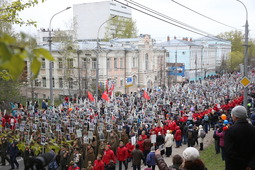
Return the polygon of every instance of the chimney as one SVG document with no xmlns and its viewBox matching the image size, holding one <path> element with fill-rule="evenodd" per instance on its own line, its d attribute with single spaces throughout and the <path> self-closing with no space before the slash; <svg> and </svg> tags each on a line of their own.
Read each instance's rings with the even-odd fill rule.
<svg viewBox="0 0 255 170">
<path fill-rule="evenodd" d="M 167 42 L 171 41 L 170 40 L 170 37 L 168 35 L 167 37 Z"/>
</svg>

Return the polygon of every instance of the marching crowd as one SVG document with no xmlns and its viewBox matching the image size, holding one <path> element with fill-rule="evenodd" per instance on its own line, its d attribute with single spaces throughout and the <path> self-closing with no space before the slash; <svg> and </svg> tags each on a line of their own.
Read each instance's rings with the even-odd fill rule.
<svg viewBox="0 0 255 170">
<path fill-rule="evenodd" d="M 49 162 L 48 169 L 71 170 L 85 169 L 90 170 L 116 169 L 121 170 L 130 167 L 140 170 L 142 164 L 154 170 L 156 165 L 161 169 L 190 169 L 203 170 L 207 168 L 199 158 L 199 151 L 193 146 L 198 145 L 199 150 L 203 150 L 204 138 L 210 129 L 214 129 L 215 148 L 216 154 L 221 153 L 223 159 L 227 163 L 234 152 L 229 149 L 234 149 L 229 136 L 226 141 L 226 136 L 236 120 L 243 120 L 250 116 L 250 112 L 254 107 L 253 97 L 249 98 L 248 112 L 239 107 L 243 100 L 243 89 L 239 82 L 242 76 L 235 73 L 213 77 L 199 82 L 185 83 L 173 85 L 167 89 L 159 89 L 155 90 L 149 89 L 123 95 L 119 97 L 112 97 L 110 101 L 100 100 L 96 103 L 85 98 L 79 98 L 71 101 L 67 96 L 61 105 L 56 107 L 48 106 L 46 100 L 41 104 L 29 102 L 24 108 L 21 104 L 14 104 L 11 113 L 4 111 L 0 113 L 1 159 L 2 166 L 6 166 L 6 161 L 10 163 L 12 169 L 19 169 L 19 164 L 15 158 L 22 155 L 25 167 L 31 165 L 30 157 L 35 157 L 43 153 L 51 152 L 56 155 L 53 161 Z M 178 148 L 183 145 L 188 145 L 184 151 L 182 157 L 172 152 L 172 147 Z M 163 159 L 163 154 L 167 157 L 173 156 L 173 165 L 168 168 Z M 249 86 L 249 92 L 254 93 L 254 86 Z M 230 136 L 235 139 L 235 129 Z M 242 145 L 244 151 L 250 152 Z M 248 146 L 252 144 L 246 140 Z M 248 157 L 243 154 L 243 158 Z M 241 145 L 242 141 L 237 144 Z"/>
</svg>

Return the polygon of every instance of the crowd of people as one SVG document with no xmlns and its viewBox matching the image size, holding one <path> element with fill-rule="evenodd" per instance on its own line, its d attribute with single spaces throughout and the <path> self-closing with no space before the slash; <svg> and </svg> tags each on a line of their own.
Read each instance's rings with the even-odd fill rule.
<svg viewBox="0 0 255 170">
<path fill-rule="evenodd" d="M 30 162 L 28 158 L 37 156 L 43 153 L 51 152 L 56 155 L 53 161 L 49 162 L 48 169 L 72 170 L 85 169 L 89 170 L 118 169 L 118 170 L 127 169 L 131 166 L 135 169 L 140 169 L 142 164 L 154 170 L 157 164 L 159 168 L 165 165 L 162 155 L 168 157 L 173 156 L 173 165 L 168 169 L 177 169 L 181 164 L 185 164 L 184 169 L 200 168 L 202 170 L 206 167 L 199 158 L 199 151 L 193 147 L 199 144 L 199 150 L 203 150 L 204 138 L 210 129 L 215 130 L 214 136 L 216 153 L 222 153 L 222 159 L 227 161 L 235 154 L 231 149 L 236 146 L 232 146 L 230 141 L 224 138 L 237 117 L 243 120 L 244 116 L 240 118 L 240 109 L 231 113 L 232 108 L 243 103 L 243 87 L 239 82 L 242 75 L 235 73 L 231 74 L 226 74 L 198 82 L 175 84 L 166 89 L 145 89 L 132 93 L 110 98 L 110 101 L 98 100 L 96 103 L 85 98 L 78 98 L 72 101 L 67 97 L 63 100 L 63 104 L 56 107 L 49 106 L 46 100 L 39 106 L 38 102 L 35 103 L 29 102 L 24 107 L 20 104 L 14 104 L 11 114 L 3 110 L 0 115 L 1 157 L 2 166 L 6 165 L 6 161 L 10 163 L 12 169 L 19 168 L 19 163 L 15 160 L 18 155 L 22 156 L 24 161 L 24 166 L 29 166 Z M 187 149 L 183 153 L 182 157 L 172 152 L 172 147 L 178 148 L 183 145 L 187 145 Z M 249 103 L 247 117 L 250 117 L 250 112 L 254 107 L 253 97 L 249 97 Z M 253 86 L 249 86 L 249 92 L 254 92 Z M 193 165 L 189 162 L 198 163 Z"/>
</svg>

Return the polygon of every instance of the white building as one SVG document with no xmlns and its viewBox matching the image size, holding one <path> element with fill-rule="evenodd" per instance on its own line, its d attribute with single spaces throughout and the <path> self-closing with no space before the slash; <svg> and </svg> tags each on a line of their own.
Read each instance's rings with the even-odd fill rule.
<svg viewBox="0 0 255 170">
<path fill-rule="evenodd" d="M 56 60 L 53 63 L 52 78 L 53 76 L 53 90 L 54 98 L 56 99 L 67 95 L 70 96 L 86 95 L 86 91 L 88 90 L 92 92 L 95 91 L 96 77 L 96 67 L 97 53 L 99 56 L 99 86 L 100 84 L 99 94 L 103 92 L 107 80 L 115 83 L 115 87 L 114 92 L 128 93 L 137 91 L 140 88 L 150 88 L 152 89 L 165 86 L 167 81 L 166 79 L 165 62 L 166 54 L 163 48 L 155 46 L 154 42 L 149 35 L 141 35 L 137 38 L 121 39 L 114 39 L 109 42 L 100 42 L 100 50 L 97 50 L 97 43 L 90 41 L 78 41 L 73 47 L 66 50 L 61 43 L 52 43 L 52 54 Z M 34 98 L 49 98 L 50 81 L 49 76 L 50 72 L 48 60 L 42 60 L 42 64 L 40 72 L 36 80 L 33 80 L 28 87 L 26 87 L 29 98 L 33 94 Z M 133 81 L 131 86 L 127 86 L 126 79 L 130 77 Z M 42 47 L 49 49 L 47 44 Z"/>
<path fill-rule="evenodd" d="M 204 37 L 199 39 L 194 40 L 186 38 L 181 39 L 176 39 L 170 40 L 170 38 L 165 42 L 157 44 L 157 46 L 164 47 L 166 51 L 167 55 L 167 63 L 180 63 L 184 64 L 185 68 L 185 78 L 191 81 L 201 79 L 208 76 L 215 75 L 221 66 L 223 60 L 227 61 L 229 59 L 229 55 L 231 51 L 231 42 L 225 40 L 208 38 Z"/>
<path fill-rule="evenodd" d="M 113 16 L 120 16 L 126 18 L 131 18 L 131 9 L 118 3 L 111 1 L 104 1 L 102 2 L 97 2 L 89 3 L 77 4 L 73 6 L 73 13 L 74 19 L 77 23 L 77 40 L 90 40 L 95 41 L 97 38 L 97 36 L 100 25 Z M 105 28 L 108 24 L 104 24 L 100 30 L 99 35 L 99 39 L 103 39 L 105 34 Z"/>
</svg>

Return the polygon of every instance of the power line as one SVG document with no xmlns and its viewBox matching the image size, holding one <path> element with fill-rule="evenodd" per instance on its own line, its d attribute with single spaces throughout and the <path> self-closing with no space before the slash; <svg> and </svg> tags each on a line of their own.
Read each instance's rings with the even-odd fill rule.
<svg viewBox="0 0 255 170">
<path fill-rule="evenodd" d="M 190 26 L 183 27 L 185 26 L 181 26 L 175 23 L 165 20 L 166 19 L 169 19 L 170 17 L 168 18 L 164 17 L 164 15 L 158 12 L 155 13 L 161 14 L 161 17 L 166 18 L 164 19 L 163 19 L 159 17 L 149 13 L 141 10 L 129 5 L 130 4 L 126 4 L 117 0 L 113 0 L 123 5 L 133 9 L 140 12 L 152 17 L 165 22 L 180 28 L 184 29 L 184 30 L 192 32 L 196 34 L 211 38 L 217 40 L 221 40 L 226 41 L 226 40 L 215 37 L 215 36 L 203 33 L 201 33 L 197 28 L 195 32 L 195 30 L 191 30 L 194 28 L 185 28 Z M 148 11 L 148 9 L 146 6 L 147 9 L 144 9 Z M 135 6 L 137 6 L 136 4 Z"/>
<path fill-rule="evenodd" d="M 170 20 L 186 27 L 188 27 L 192 29 L 196 30 L 205 34 L 211 35 L 210 34 L 204 31 L 189 25 L 177 20 L 165 15 L 154 10 L 143 5 L 136 2 L 132 1 L 125 0 L 125 1 L 141 8 L 148 11 L 160 16 Z"/>
<path fill-rule="evenodd" d="M 188 7 L 181 4 L 180 3 L 173 0 L 172 0 L 173 2 L 191 11 L 195 13 L 208 19 L 220 24 L 228 27 L 231 28 L 238 30 L 240 30 L 236 28 L 229 25 L 223 23 L 214 19 L 200 13 Z"/>
</svg>

